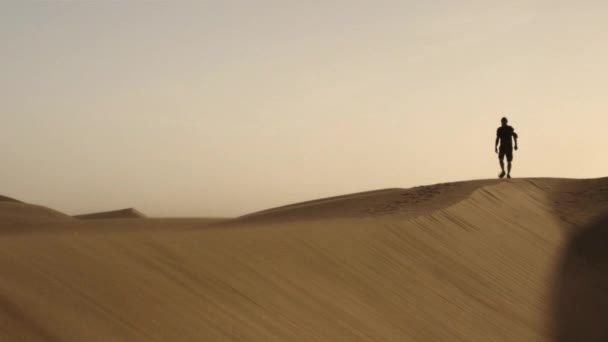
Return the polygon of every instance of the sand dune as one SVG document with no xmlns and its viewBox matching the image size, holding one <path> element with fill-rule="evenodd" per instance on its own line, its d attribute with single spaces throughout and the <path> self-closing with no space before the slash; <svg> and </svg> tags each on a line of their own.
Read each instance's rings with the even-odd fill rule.
<svg viewBox="0 0 608 342">
<path fill-rule="evenodd" d="M 74 216 L 75 218 L 87 220 L 85 219 L 116 219 L 139 218 L 143 218 L 147 217 L 144 214 L 133 208 L 128 208 L 126 209 L 95 213 L 79 215 Z"/>
<path fill-rule="evenodd" d="M 0 202 L 13 202 L 22 203 L 22 202 L 15 199 L 9 197 L 3 196 L 0 195 Z"/>
<path fill-rule="evenodd" d="M 439 184 L 408 189 L 386 189 L 328 198 L 294 204 L 250 214 L 237 218 L 235 222 L 249 223 L 254 222 L 291 222 L 295 220 L 312 220 L 346 218 L 358 218 L 384 216 L 390 216 L 401 219 L 418 215 L 443 208 L 464 199 L 479 187 L 496 184 L 495 180 L 464 182 Z"/>
<path fill-rule="evenodd" d="M 584 293 L 595 293 L 605 297 L 606 268 L 591 266 L 604 260 L 606 253 L 600 242 L 585 255 L 586 244 L 605 240 L 604 221 L 594 221 L 608 209 L 608 180 L 517 179 L 454 183 L 408 189 L 388 189 L 297 204 L 240 217 L 226 225 L 202 220 L 84 220 L 65 223 L 49 220 L 44 229 L 15 230 L 0 234 L 0 313 L 0 341 L 456 341 L 572 341 L 574 336 L 585 336 L 591 341 L 603 341 L 607 336 L 602 320 L 584 318 L 607 312 L 605 299 L 596 302 Z M 570 306 L 572 299 L 584 302 L 587 306 Z M 573 274 L 586 281 L 568 282 Z"/>
<path fill-rule="evenodd" d="M 72 220 L 71 217 L 55 210 L 38 205 L 28 204 L 8 197 L 0 196 L 0 227 L 7 226 L 34 225 L 44 224 L 52 222 L 63 222 Z"/>
</svg>

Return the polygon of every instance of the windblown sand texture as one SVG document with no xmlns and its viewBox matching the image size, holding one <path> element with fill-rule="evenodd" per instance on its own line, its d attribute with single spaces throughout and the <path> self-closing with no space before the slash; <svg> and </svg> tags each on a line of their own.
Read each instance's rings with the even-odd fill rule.
<svg viewBox="0 0 608 342">
<path fill-rule="evenodd" d="M 1 197 L 0 201 L 0 341 L 522 341 L 605 341 L 608 337 L 608 276 L 608 222 L 599 219 L 608 208 L 608 179 L 582 180 L 554 179 L 512 179 L 451 183 L 406 189 L 389 189 L 336 197 L 282 207 L 227 220 L 207 219 L 161 219 L 106 215 L 73 218 L 52 210 Z"/>
</svg>

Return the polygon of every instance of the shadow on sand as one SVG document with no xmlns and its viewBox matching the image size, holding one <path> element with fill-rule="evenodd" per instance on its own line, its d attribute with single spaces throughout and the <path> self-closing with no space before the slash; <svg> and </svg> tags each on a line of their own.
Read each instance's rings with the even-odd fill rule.
<svg viewBox="0 0 608 342">
<path fill-rule="evenodd" d="M 554 340 L 558 342 L 583 341 L 608 341 L 608 215 L 584 227 L 573 234 L 565 246 L 556 273 L 556 281 L 553 296 L 553 326 Z"/>
</svg>

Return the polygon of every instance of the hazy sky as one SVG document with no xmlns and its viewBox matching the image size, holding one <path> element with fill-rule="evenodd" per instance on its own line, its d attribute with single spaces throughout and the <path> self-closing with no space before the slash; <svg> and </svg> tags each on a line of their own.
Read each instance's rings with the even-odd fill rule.
<svg viewBox="0 0 608 342">
<path fill-rule="evenodd" d="M 607 176 L 608 170 L 606 122 L 608 113 L 608 1 L 299 1 L 35 2 L 21 1 L 0 1 L 0 194 L 51 207 L 72 214 L 134 206 L 152 216 L 231 216 L 303 200 L 388 187 L 408 187 L 441 182 L 496 177 L 499 170 L 493 144 L 500 118 L 506 114 L 520 136 L 520 151 L 515 154 L 514 176 L 570 177 L 579 178 Z"/>
</svg>

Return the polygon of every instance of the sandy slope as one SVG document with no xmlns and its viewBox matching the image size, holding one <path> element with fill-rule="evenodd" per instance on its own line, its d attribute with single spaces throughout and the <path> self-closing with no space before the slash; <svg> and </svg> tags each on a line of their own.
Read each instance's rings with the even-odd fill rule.
<svg viewBox="0 0 608 342">
<path fill-rule="evenodd" d="M 589 240 L 585 226 L 608 208 L 608 180 L 519 179 L 506 181 L 480 181 L 437 185 L 406 190 L 392 189 L 293 205 L 246 216 L 227 224 L 191 219 L 92 220 L 49 223 L 43 227 L 4 230 L 0 235 L 0 341 L 355 341 L 360 340 L 405 341 L 569 341 L 581 335 L 601 341 L 607 331 L 599 320 L 584 320 L 585 315 L 604 311 L 596 304 L 573 310 L 567 305 L 581 293 L 592 293 L 594 298 L 604 298 L 596 285 L 606 269 L 593 266 L 605 256 L 597 245 L 593 254 L 581 256 L 580 245 Z M 588 281 L 582 284 L 569 282 L 573 274 Z M 602 232 L 602 222 L 589 226 Z"/>
</svg>

